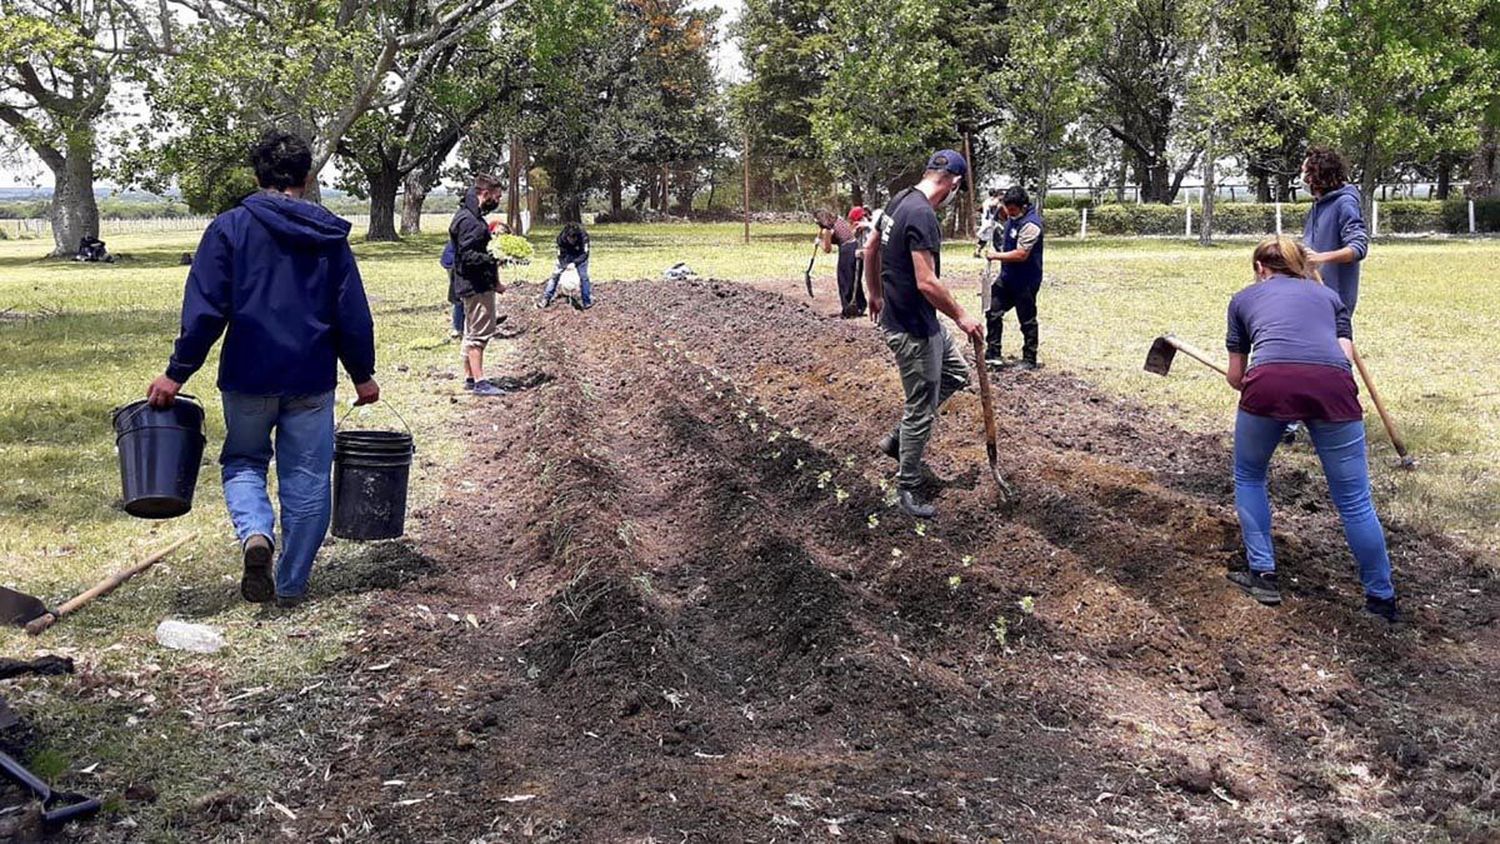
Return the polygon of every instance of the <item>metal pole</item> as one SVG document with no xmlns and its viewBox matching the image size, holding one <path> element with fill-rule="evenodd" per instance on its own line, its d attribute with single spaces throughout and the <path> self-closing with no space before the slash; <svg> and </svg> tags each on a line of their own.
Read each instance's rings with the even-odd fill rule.
<svg viewBox="0 0 1500 844">
<path fill-rule="evenodd" d="M 1476 220 L 1475 203 L 1472 198 L 1468 200 L 1468 230 L 1471 235 L 1476 234 Z"/>
</svg>

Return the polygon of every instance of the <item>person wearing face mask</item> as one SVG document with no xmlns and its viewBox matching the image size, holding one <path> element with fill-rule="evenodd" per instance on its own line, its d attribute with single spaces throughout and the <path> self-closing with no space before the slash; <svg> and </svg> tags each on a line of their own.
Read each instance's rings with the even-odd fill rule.
<svg viewBox="0 0 1500 844">
<path fill-rule="evenodd" d="M 1335 291 L 1322 284 L 1305 248 L 1287 236 L 1273 236 L 1260 242 L 1252 257 L 1257 281 L 1231 298 L 1227 315 L 1228 383 L 1241 394 L 1234 432 L 1233 461 L 1235 500 L 1248 564 L 1245 570 L 1230 572 L 1227 578 L 1262 604 L 1275 605 L 1281 601 L 1273 544 L 1267 483 L 1269 462 L 1288 425 L 1302 419 L 1321 462 L 1366 594 L 1365 610 L 1393 624 L 1399 619 L 1385 536 L 1372 502 L 1362 410 L 1351 368 L 1353 346 L 1348 307 Z"/>
<path fill-rule="evenodd" d="M 940 407 L 951 395 L 967 385 L 970 374 L 961 353 L 936 318 L 939 310 L 951 318 L 968 338 L 983 339 L 984 327 L 964 309 L 940 281 L 942 237 L 935 209 L 952 203 L 968 170 L 966 160 L 956 151 L 943 150 L 930 157 L 920 183 L 897 194 L 876 219 L 875 230 L 880 236 L 870 238 L 864 253 L 865 279 L 870 317 L 880 328 L 895 357 L 906 401 L 900 425 L 878 444 L 881 451 L 899 463 L 898 502 L 909 516 L 932 519 L 937 509 L 920 495 L 922 456 Z"/>
<path fill-rule="evenodd" d="M 462 359 L 465 376 L 464 389 L 478 396 L 499 396 L 504 392 L 483 377 L 483 354 L 488 341 L 495 336 L 501 318 L 497 313 L 497 294 L 505 290 L 499 279 L 498 260 L 488 251 L 492 233 L 483 216 L 498 207 L 503 196 L 501 182 L 490 174 L 475 174 L 472 188 L 466 192 L 449 226 L 449 236 L 455 260 L 450 271 L 451 296 L 462 305 L 464 316 Z"/>
<path fill-rule="evenodd" d="M 1044 246 L 1044 228 L 1041 214 L 1030 202 L 1024 189 L 1013 186 L 1005 192 L 1001 205 L 1004 225 L 995 233 L 1000 251 L 989 253 L 987 260 L 1001 262 L 1000 277 L 991 287 L 991 307 L 986 314 L 988 335 L 985 365 L 996 367 L 1003 366 L 1001 345 L 1004 313 L 1015 308 L 1023 338 L 1021 368 L 1031 370 L 1038 368 L 1039 329 L 1036 300 L 1042 281 Z"/>
<path fill-rule="evenodd" d="M 1324 284 L 1338 293 L 1352 320 L 1357 305 L 1361 263 L 1368 254 L 1369 239 L 1363 218 L 1360 190 L 1347 182 L 1347 165 L 1336 152 L 1326 147 L 1314 147 L 1309 150 L 1302 167 L 1302 179 L 1315 198 L 1304 223 L 1304 243 L 1309 252 L 1309 260 L 1319 268 Z"/>
</svg>

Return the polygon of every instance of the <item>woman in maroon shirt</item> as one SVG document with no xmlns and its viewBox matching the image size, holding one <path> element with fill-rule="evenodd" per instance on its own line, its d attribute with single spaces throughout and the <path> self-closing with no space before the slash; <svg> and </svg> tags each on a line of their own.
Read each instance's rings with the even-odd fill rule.
<svg viewBox="0 0 1500 844">
<path fill-rule="evenodd" d="M 1322 285 L 1302 246 L 1288 237 L 1275 236 L 1260 242 L 1253 255 L 1256 282 L 1232 298 L 1228 311 L 1229 384 L 1241 393 L 1234 440 L 1235 497 L 1249 568 L 1229 574 L 1229 579 L 1263 604 L 1281 603 L 1272 544 L 1267 478 L 1270 460 L 1287 427 L 1298 420 L 1305 423 L 1321 461 L 1366 591 L 1366 610 L 1394 623 L 1398 616 L 1385 538 L 1371 499 L 1362 411 L 1349 361 L 1352 351 L 1348 310 L 1335 292 Z"/>
</svg>

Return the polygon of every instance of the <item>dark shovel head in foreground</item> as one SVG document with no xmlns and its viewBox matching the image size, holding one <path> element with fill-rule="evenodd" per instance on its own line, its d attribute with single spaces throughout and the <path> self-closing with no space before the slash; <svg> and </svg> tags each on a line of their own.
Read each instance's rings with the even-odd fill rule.
<svg viewBox="0 0 1500 844">
<path fill-rule="evenodd" d="M 0 587 L 0 623 L 17 626 L 24 626 L 31 621 L 44 615 L 48 610 L 39 598 L 4 587 Z"/>
<path fill-rule="evenodd" d="M 1144 367 L 1145 371 L 1162 376 L 1168 375 L 1178 350 L 1177 346 L 1172 342 L 1169 335 L 1156 337 L 1149 350 Z"/>
</svg>

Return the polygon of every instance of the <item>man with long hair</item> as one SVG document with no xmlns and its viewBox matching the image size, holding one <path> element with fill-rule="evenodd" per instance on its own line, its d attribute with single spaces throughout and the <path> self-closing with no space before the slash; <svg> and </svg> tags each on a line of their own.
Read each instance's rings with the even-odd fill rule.
<svg viewBox="0 0 1500 844">
<path fill-rule="evenodd" d="M 1362 212 L 1361 196 L 1357 187 L 1348 183 L 1346 163 L 1338 153 L 1326 147 L 1314 146 L 1309 151 L 1302 167 L 1302 179 L 1315 198 L 1305 222 L 1303 240 L 1311 261 L 1319 267 L 1324 283 L 1338 294 L 1352 317 L 1357 305 L 1361 263 L 1368 253 L 1369 240 Z"/>
</svg>

